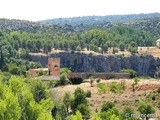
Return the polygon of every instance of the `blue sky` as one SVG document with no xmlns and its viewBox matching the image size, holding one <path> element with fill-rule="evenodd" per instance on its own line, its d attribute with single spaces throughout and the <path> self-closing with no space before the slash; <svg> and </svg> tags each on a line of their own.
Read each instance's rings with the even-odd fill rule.
<svg viewBox="0 0 160 120">
<path fill-rule="evenodd" d="M 149 13 L 160 12 L 160 0 L 1 0 L 0 3 L 0 18 L 17 19 L 35 21 L 54 18 L 73 17 L 82 16 L 101 15 L 99 16 L 110 15 L 128 14 Z"/>
</svg>

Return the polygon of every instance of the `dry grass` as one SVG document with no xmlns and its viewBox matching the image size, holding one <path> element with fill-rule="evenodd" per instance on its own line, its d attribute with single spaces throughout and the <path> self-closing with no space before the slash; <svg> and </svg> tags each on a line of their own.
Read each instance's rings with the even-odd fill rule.
<svg viewBox="0 0 160 120">
<path fill-rule="evenodd" d="M 107 91 L 109 92 L 103 93 L 98 93 L 96 79 L 94 82 L 92 88 L 89 82 L 80 84 L 78 85 L 68 85 L 55 88 L 53 88 L 53 91 L 56 92 L 57 97 L 58 97 L 62 98 L 65 92 L 69 92 L 72 94 L 73 94 L 76 88 L 79 87 L 83 89 L 85 91 L 90 90 L 92 94 L 91 97 L 92 98 L 88 98 L 90 107 L 91 113 L 94 113 L 96 110 L 100 111 L 102 102 L 105 101 L 110 101 L 114 102 L 119 109 L 120 110 L 124 110 L 122 109 L 126 106 L 128 106 L 137 111 L 137 106 L 135 106 L 135 102 L 138 101 L 142 101 L 144 100 L 146 96 L 143 94 L 148 94 L 153 91 L 160 87 L 160 81 L 153 79 L 145 80 L 141 80 L 136 87 L 136 91 L 132 93 L 132 89 L 131 85 L 133 82 L 133 80 L 131 79 L 120 79 L 116 80 L 101 80 L 100 84 L 101 83 L 103 83 L 107 85 L 114 81 L 117 82 L 122 83 L 120 82 L 125 81 L 125 91 L 122 93 L 114 93 Z M 160 110 L 158 110 L 157 109 L 156 114 L 160 115 Z"/>
<path fill-rule="evenodd" d="M 138 47 L 138 53 L 141 54 L 149 54 L 154 56 L 155 57 L 160 57 L 160 49 L 157 47 Z"/>
</svg>

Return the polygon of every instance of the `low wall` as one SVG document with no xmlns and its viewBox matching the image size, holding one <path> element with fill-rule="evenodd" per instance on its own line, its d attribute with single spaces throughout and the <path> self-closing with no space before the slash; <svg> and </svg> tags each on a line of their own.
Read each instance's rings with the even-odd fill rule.
<svg viewBox="0 0 160 120">
<path fill-rule="evenodd" d="M 78 78 L 87 79 L 91 77 L 96 78 L 106 79 L 110 79 L 115 78 L 115 79 L 126 78 L 126 79 L 130 78 L 130 74 L 128 73 L 80 73 L 76 72 L 78 73 L 69 73 L 68 75 L 68 79 Z"/>
</svg>

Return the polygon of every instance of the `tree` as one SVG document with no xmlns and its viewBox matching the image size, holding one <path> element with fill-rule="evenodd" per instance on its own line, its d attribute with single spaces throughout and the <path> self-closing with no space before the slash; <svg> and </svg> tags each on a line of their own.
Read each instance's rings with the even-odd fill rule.
<svg viewBox="0 0 160 120">
<path fill-rule="evenodd" d="M 131 115 L 134 114 L 132 109 L 130 107 L 126 107 L 123 111 L 123 117 L 122 115 L 123 119 L 129 119 L 130 120 L 131 117 L 132 119 Z M 126 117 L 126 115 L 127 115 L 127 116 Z"/>
<path fill-rule="evenodd" d="M 82 117 L 82 113 L 81 115 L 80 111 L 76 111 L 76 115 L 72 115 L 69 120 L 83 120 Z"/>
<path fill-rule="evenodd" d="M 69 112 L 69 108 L 71 104 L 71 94 L 68 92 L 66 92 L 63 98 L 63 102 L 66 106 L 68 114 Z"/>
<path fill-rule="evenodd" d="M 131 69 L 124 69 L 120 71 L 123 73 L 129 73 L 131 78 L 133 78 L 137 76 L 137 72 Z"/>
<path fill-rule="evenodd" d="M 88 101 L 87 101 L 85 92 L 82 90 L 84 89 L 82 89 L 78 87 L 78 89 L 77 87 L 74 93 L 74 97 L 71 102 L 71 108 L 73 111 L 74 112 L 77 110 L 81 110 L 83 111 L 79 111 L 84 113 L 81 114 L 84 115 L 86 116 L 86 115 L 83 110 L 85 110 L 88 112 Z"/>
<path fill-rule="evenodd" d="M 125 44 L 121 43 L 120 42 L 119 49 L 120 47 L 120 51 L 124 51 L 125 49 Z"/>
<path fill-rule="evenodd" d="M 67 78 L 65 73 L 64 73 L 60 75 L 60 82 L 59 80 L 60 83 L 58 84 L 62 85 L 66 85 L 67 83 Z"/>
<path fill-rule="evenodd" d="M 94 81 L 91 77 L 90 82 L 91 87 L 93 87 L 93 85 Z"/>
<path fill-rule="evenodd" d="M 155 109 L 150 105 L 147 103 L 141 103 L 139 107 L 138 108 L 139 112 L 144 115 L 145 115 L 144 118 L 145 116 L 146 120 L 149 120 L 150 116 L 148 116 L 148 114 L 152 114 L 155 113 Z M 142 116 L 142 117 L 143 117 L 144 116 Z"/>
<path fill-rule="evenodd" d="M 0 55 L 0 69 L 2 69 L 4 67 L 5 63 L 3 53 L 1 49 L 0 50 L 1 50 Z"/>
<path fill-rule="evenodd" d="M 31 86 L 32 89 L 31 90 L 35 101 L 38 103 L 43 99 L 46 99 L 47 95 L 46 97 L 47 94 L 45 90 L 46 88 L 46 86 L 40 81 L 35 81 L 31 84 L 32 88 Z"/>
<path fill-rule="evenodd" d="M 102 105 L 101 112 L 105 112 L 106 110 L 106 112 L 114 107 L 115 107 L 114 103 L 113 103 L 109 101 L 108 102 L 104 102 Z"/>
<path fill-rule="evenodd" d="M 134 92 L 135 91 L 135 87 L 138 83 L 140 80 L 139 78 L 134 78 L 134 83 L 132 83 L 132 91 Z"/>
</svg>

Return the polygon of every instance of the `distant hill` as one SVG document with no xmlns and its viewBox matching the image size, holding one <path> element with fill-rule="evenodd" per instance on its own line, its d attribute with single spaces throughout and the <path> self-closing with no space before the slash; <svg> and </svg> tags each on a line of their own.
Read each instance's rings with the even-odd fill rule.
<svg viewBox="0 0 160 120">
<path fill-rule="evenodd" d="M 38 22 L 33 22 L 22 20 L 10 19 L 12 20 L 8 19 L 0 19 L 0 30 L 1 30 L 8 33 L 12 31 L 26 32 L 29 33 L 49 33 L 53 34 L 56 33 L 60 33 L 58 34 L 69 32 L 73 32 L 73 29 L 71 25 L 66 25 L 68 24 L 64 25 L 50 24 L 45 24 Z"/>
<path fill-rule="evenodd" d="M 50 19 L 41 21 L 39 22 L 46 23 L 51 23 L 64 25 L 65 24 L 69 24 L 74 26 L 79 25 L 87 25 L 100 24 L 108 22 L 122 22 L 130 20 L 136 20 L 150 18 L 160 17 L 160 13 L 153 13 L 145 14 L 141 13 L 143 14 L 138 14 L 122 15 L 116 15 L 100 16 L 90 16 L 78 17 L 66 18 Z"/>
<path fill-rule="evenodd" d="M 37 22 L 32 22 L 23 20 L 7 19 L 0 19 L 0 30 L 4 31 L 8 33 L 12 31 L 26 32 L 29 33 L 44 33 L 57 34 L 83 32 L 94 29 L 102 29 L 104 30 L 119 26 L 125 26 L 130 28 L 142 30 L 147 31 L 151 33 L 157 37 L 160 37 L 160 13 L 152 13 L 148 14 L 140 14 L 124 15 L 120 15 L 100 16 L 91 16 L 81 17 L 65 18 L 53 19 L 45 20 Z"/>
<path fill-rule="evenodd" d="M 93 29 L 108 29 L 112 28 L 116 26 L 127 26 L 127 27 L 141 30 L 148 31 L 157 37 L 160 37 L 160 13 L 152 13 L 148 14 L 141 14 L 123 15 L 118 15 L 100 16 L 92 16 L 80 17 L 66 18 L 52 19 L 40 21 L 42 23 L 46 24 L 51 24 L 68 25 L 72 25 L 74 30 L 74 31 L 81 32 L 87 31 Z"/>
</svg>

